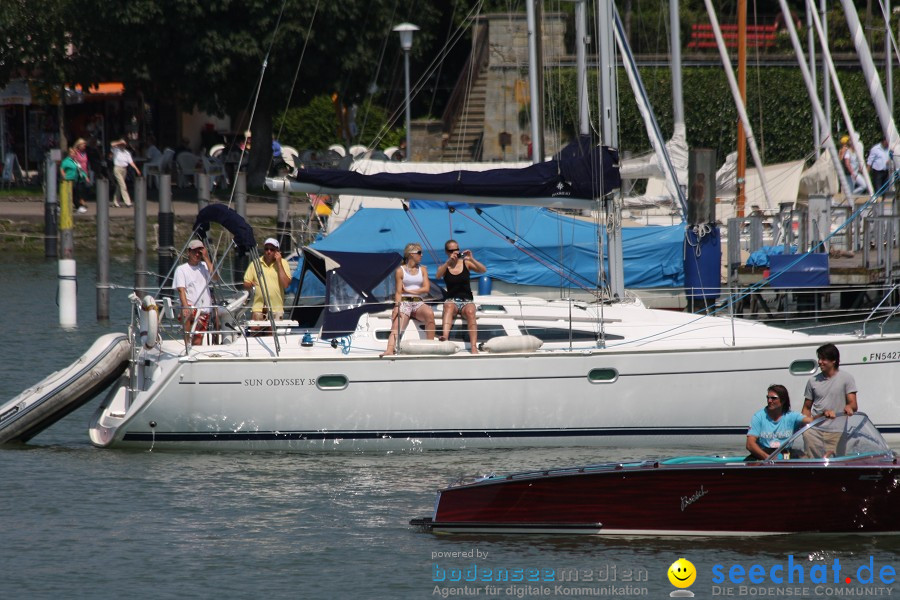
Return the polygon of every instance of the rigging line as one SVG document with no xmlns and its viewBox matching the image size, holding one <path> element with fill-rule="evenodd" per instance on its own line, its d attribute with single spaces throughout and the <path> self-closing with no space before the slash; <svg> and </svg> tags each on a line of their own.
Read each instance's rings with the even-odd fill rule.
<svg viewBox="0 0 900 600">
<path fill-rule="evenodd" d="M 441 49 L 432 61 L 426 68 L 424 74 L 415 83 L 412 87 L 409 98 L 413 99 L 424 86 L 437 64 L 441 63 L 455 46 L 462 38 L 469 28 L 461 24 L 454 32 L 453 36 L 449 42 Z M 389 115 L 386 121 L 373 139 L 372 146 L 376 145 L 400 119 L 404 111 L 403 105 L 400 105 Z M 475 9 L 473 8 L 466 16 L 462 23 L 469 22 Z M 484 1 L 480 0 L 479 6 Z"/>
<path fill-rule="evenodd" d="M 428 78 L 439 63 L 443 61 L 450 52 L 462 38 L 468 28 L 461 24 L 454 33 L 452 40 L 442 48 L 431 62 L 426 68 L 424 74 L 411 86 L 410 99 L 414 98 L 427 82 Z M 404 112 L 404 106 L 401 104 L 389 115 L 379 131 L 374 137 L 371 146 L 375 146 L 400 119 Z M 464 23 L 471 20 L 470 18 L 473 13 L 474 9 L 465 16 Z"/>
<path fill-rule="evenodd" d="M 759 142 L 761 159 L 765 164 L 765 140 L 762 102 L 758 102 L 758 120 Z M 761 85 L 760 53 L 758 42 L 754 47 L 756 58 L 756 68 L 757 90 L 758 98 L 762 98 Z M 754 0 L 753 3 L 753 14 L 754 26 L 758 27 L 759 23 L 757 9 L 759 4 Z"/>
<path fill-rule="evenodd" d="M 891 21 L 884 4 L 883 0 L 879 0 L 879 4 L 886 26 L 886 33 L 889 37 L 891 42 L 891 47 L 899 63 L 900 61 L 900 49 L 898 49 L 897 42 L 891 27 Z"/>
<path fill-rule="evenodd" d="M 377 85 L 378 78 L 383 64 L 386 51 L 389 41 L 391 32 L 388 32 L 383 41 L 375 73 L 370 84 L 369 89 L 371 93 L 369 94 L 370 100 L 374 95 Z M 365 131 L 372 104 L 371 100 L 366 106 L 366 110 L 363 116 L 363 124 L 359 131 Z M 395 2 L 389 22 L 393 24 L 396 14 L 399 0 L 395 0 Z M 381 131 L 373 139 L 381 139 Z"/>
<path fill-rule="evenodd" d="M 299 74 L 299 71 L 302 64 L 309 41 L 312 28 L 316 18 L 320 0 L 316 0 L 316 2 L 312 16 L 310 20 L 303 46 L 295 71 L 289 94 L 285 106 L 285 113 L 288 112 Z M 280 140 L 284 125 L 285 119 L 282 117 L 276 137 Z M 271 168 L 274 157 L 270 161 L 269 168 Z"/>
<path fill-rule="evenodd" d="M 574 279 L 570 274 L 583 280 L 588 285 L 593 285 L 590 281 L 573 270 L 563 265 L 557 266 L 554 259 L 514 232 L 511 232 L 515 238 L 501 233 L 498 226 L 493 230 L 461 211 L 457 211 L 463 217 L 484 229 L 489 233 L 504 240 L 516 249 L 554 273 L 560 274 L 565 280 L 569 281 L 576 287 L 597 297 L 597 291 Z M 493 218 L 476 208 L 476 213 L 486 220 Z M 526 245 L 536 249 L 532 252 Z M 520 246 L 517 240 L 525 244 Z M 503 224 L 502 228 L 510 229 Z"/>
<path fill-rule="evenodd" d="M 473 81 L 476 76 L 476 69 L 479 70 L 478 74 L 480 75 L 480 65 L 475 64 L 476 39 L 473 26 L 472 44 L 470 52 L 469 63 L 470 67 L 467 72 L 466 89 L 466 93 L 464 99 L 464 108 L 463 112 L 464 116 L 462 127 L 463 140 L 468 132 L 469 120 L 468 109 L 471 104 L 471 94 L 473 87 Z M 456 151 L 456 157 L 457 163 L 462 159 L 462 147 L 457 144 Z M 477 4 L 476 20 L 481 14 L 481 9 L 483 5 L 483 0 Z M 488 35 L 486 29 L 481 35 Z"/>
<path fill-rule="evenodd" d="M 437 93 L 438 85 L 442 71 L 443 63 L 441 63 L 438 68 L 435 74 L 435 82 L 434 92 L 429 103 L 428 114 L 433 114 L 434 103 Z M 445 40 L 445 44 L 450 38 L 452 31 L 453 23 L 453 19 L 459 6 L 459 0 L 454 0 L 453 5 L 449 19 Z"/>
<path fill-rule="evenodd" d="M 523 237 L 515 230 L 492 216 L 476 208 L 476 213 L 484 220 L 490 222 L 494 232 L 483 225 L 480 225 L 495 236 L 502 237 L 508 241 L 514 239 L 531 248 L 533 253 L 540 256 L 544 262 L 553 265 L 554 272 L 568 272 L 581 279 L 588 285 L 593 285 L 594 283 L 574 270 L 570 268 L 533 244 Z M 556 220 L 561 223 L 561 219 Z M 464 214 L 467 218 L 471 218 Z"/>
<path fill-rule="evenodd" d="M 856 219 L 860 217 L 864 211 L 877 202 L 879 196 L 891 188 L 900 177 L 900 170 L 894 172 L 880 189 L 870 196 L 868 200 L 852 213 L 845 222 L 810 249 L 809 251 L 799 255 L 796 260 L 786 266 L 785 270 L 765 278 L 754 284 L 745 288 L 746 291 L 739 296 L 733 296 L 721 307 L 709 314 L 715 314 L 727 308 L 750 295 L 751 293 L 764 287 L 792 267 L 798 264 L 805 256 L 815 253 Z"/>
<path fill-rule="evenodd" d="M 402 207 L 413 228 L 427 248 L 430 255 L 436 266 L 441 262 L 424 229 L 413 214 L 412 208 L 407 204 L 406 200 L 401 200 Z"/>
<path fill-rule="evenodd" d="M 282 4 L 279 13 L 267 50 L 262 62 L 255 93 L 253 96 L 252 107 L 247 128 L 251 129 L 256 110 L 270 55 L 276 39 L 285 8 L 287 0 L 282 0 Z M 235 181 L 232 187 L 227 206 L 231 208 L 237 185 L 237 177 L 235 177 Z M 243 145 L 237 165 L 238 172 L 243 162 L 243 158 L 246 153 L 246 144 Z"/>
</svg>

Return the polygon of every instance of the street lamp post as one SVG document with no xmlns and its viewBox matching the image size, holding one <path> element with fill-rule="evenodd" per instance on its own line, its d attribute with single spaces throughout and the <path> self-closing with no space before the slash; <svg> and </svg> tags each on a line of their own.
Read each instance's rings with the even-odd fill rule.
<svg viewBox="0 0 900 600">
<path fill-rule="evenodd" d="M 404 160 L 409 161 L 411 157 L 411 137 L 410 78 L 409 55 L 412 45 L 413 33 L 420 28 L 410 23 L 402 23 L 393 28 L 393 31 L 398 32 L 400 36 L 401 47 L 404 53 L 405 89 L 406 134 L 406 150 Z"/>
</svg>

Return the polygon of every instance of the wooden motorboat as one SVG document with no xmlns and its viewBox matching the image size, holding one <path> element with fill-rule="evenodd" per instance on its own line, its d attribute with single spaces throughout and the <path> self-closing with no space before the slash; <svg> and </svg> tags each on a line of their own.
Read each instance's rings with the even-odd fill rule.
<svg viewBox="0 0 900 600">
<path fill-rule="evenodd" d="M 797 431 L 780 449 L 765 460 L 746 461 L 743 457 L 690 456 L 625 464 L 614 463 L 482 477 L 471 482 L 454 485 L 439 492 L 433 517 L 410 522 L 431 531 L 445 533 L 585 533 L 605 535 L 756 535 L 798 533 L 895 533 L 899 531 L 900 468 L 896 456 L 864 413 L 832 419 L 821 418 Z M 805 440 L 823 435 L 832 439 L 824 458 L 806 457 Z"/>
</svg>

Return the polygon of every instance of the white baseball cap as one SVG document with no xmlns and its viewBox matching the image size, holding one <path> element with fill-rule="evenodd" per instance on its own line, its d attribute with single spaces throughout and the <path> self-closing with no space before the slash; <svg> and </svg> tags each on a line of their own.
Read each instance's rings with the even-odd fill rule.
<svg viewBox="0 0 900 600">
<path fill-rule="evenodd" d="M 276 249 L 280 249 L 280 245 L 278 241 L 274 238 L 271 238 L 271 237 L 266 239 L 263 246 L 270 245 L 274 246 Z"/>
</svg>

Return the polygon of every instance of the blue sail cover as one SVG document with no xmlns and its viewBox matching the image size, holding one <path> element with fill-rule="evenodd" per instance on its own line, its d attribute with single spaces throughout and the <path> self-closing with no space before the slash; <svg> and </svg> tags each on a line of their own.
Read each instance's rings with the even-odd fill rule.
<svg viewBox="0 0 900 600">
<path fill-rule="evenodd" d="M 472 250 L 476 258 L 488 267 L 487 276 L 513 284 L 571 288 L 595 288 L 599 269 L 597 230 L 594 224 L 562 215 L 550 210 L 530 207 L 495 206 L 482 208 L 484 215 L 478 215 L 474 207 L 458 207 L 452 214 L 444 205 L 429 203 L 444 210 L 412 210 L 411 218 L 403 210 L 362 208 L 327 237 L 311 245 L 315 250 L 377 253 L 398 252 L 409 242 L 422 243 L 423 263 L 433 278 L 438 264 L 445 260 L 443 245 L 448 238 L 456 239 L 462 248 Z M 623 246 L 626 286 L 632 288 L 678 287 L 683 285 L 683 225 L 669 227 L 623 228 Z M 425 240 L 416 230 L 416 226 L 424 232 Z"/>
<path fill-rule="evenodd" d="M 617 151 L 607 147 L 593 146 L 588 152 L 587 147 L 574 142 L 562 150 L 555 159 L 523 168 L 486 170 L 478 172 L 461 170 L 443 173 L 383 173 L 364 175 L 356 172 L 331 169 L 300 169 L 290 186 L 291 190 L 297 192 L 338 194 L 351 193 L 362 195 L 447 200 L 481 201 L 491 203 L 549 206 L 583 206 L 601 196 L 601 155 L 602 159 L 602 183 L 605 194 L 621 186 Z M 270 179 L 269 188 L 280 189 L 283 183 Z"/>
</svg>

